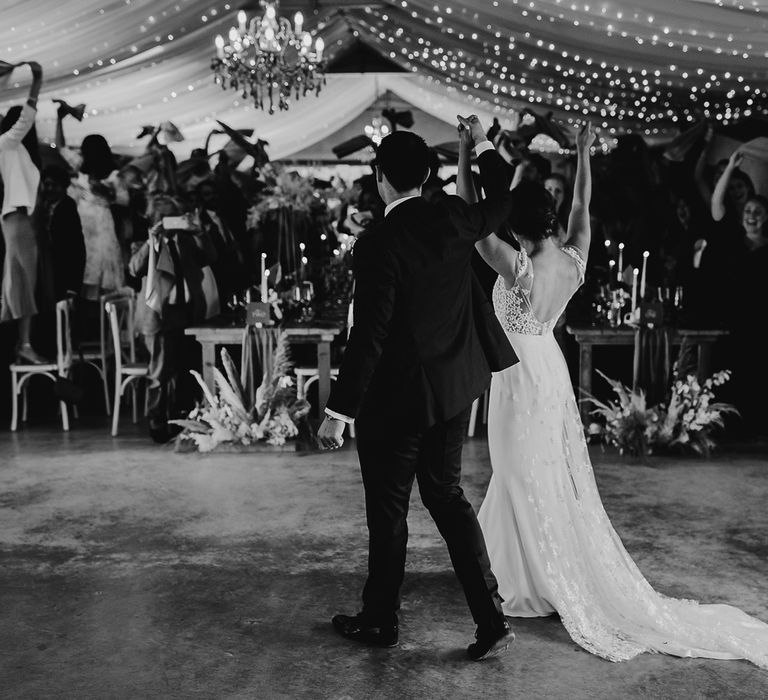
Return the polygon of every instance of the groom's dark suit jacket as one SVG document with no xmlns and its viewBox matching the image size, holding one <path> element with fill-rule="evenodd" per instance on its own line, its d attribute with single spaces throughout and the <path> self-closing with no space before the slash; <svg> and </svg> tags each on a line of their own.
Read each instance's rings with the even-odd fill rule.
<svg viewBox="0 0 768 700">
<path fill-rule="evenodd" d="M 507 194 L 469 206 L 457 196 L 433 205 L 419 196 L 396 205 L 383 222 L 357 240 L 353 253 L 355 279 L 354 322 L 339 373 L 326 408 L 348 417 L 357 417 L 362 411 L 381 417 L 391 416 L 393 422 L 405 420 L 425 428 L 458 415 L 487 387 L 492 371 L 501 371 L 518 360 L 472 270 L 471 259 L 475 242 L 499 228 L 511 209 Z M 481 155 L 481 163 L 496 156 L 495 152 Z"/>
</svg>

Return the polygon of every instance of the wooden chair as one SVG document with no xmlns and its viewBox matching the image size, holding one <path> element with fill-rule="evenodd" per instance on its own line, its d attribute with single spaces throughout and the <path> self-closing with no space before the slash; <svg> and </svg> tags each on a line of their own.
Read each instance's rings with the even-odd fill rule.
<svg viewBox="0 0 768 700">
<path fill-rule="evenodd" d="M 127 298 L 135 300 L 135 291 L 128 286 L 118 290 L 101 295 L 99 302 L 99 341 L 88 341 L 81 343 L 76 354 L 75 363 L 80 363 L 92 366 L 97 372 L 102 382 L 104 394 L 106 415 L 111 415 L 111 407 L 108 376 L 108 365 L 111 343 L 109 339 L 110 331 L 106 308 L 106 303 Z M 122 348 L 126 348 L 124 339 Z"/>
<path fill-rule="evenodd" d="M 27 382 L 34 376 L 44 376 L 50 379 L 55 383 L 59 378 L 68 379 L 70 374 L 72 363 L 71 318 L 73 302 L 70 298 L 56 303 L 56 336 L 57 354 L 55 363 L 35 364 L 22 363 L 16 362 L 10 365 L 12 385 L 12 411 L 11 430 L 16 432 L 18 425 L 18 400 L 21 393 L 23 403 L 22 414 L 22 423 L 27 421 Z M 69 431 L 69 416 L 66 401 L 59 400 L 63 431 Z"/>
<path fill-rule="evenodd" d="M 114 392 L 114 402 L 112 416 L 112 435 L 117 437 L 121 399 L 129 385 L 132 391 L 132 400 L 133 420 L 134 424 L 138 422 L 138 407 L 135 380 L 148 378 L 148 366 L 144 363 L 136 363 L 135 336 L 133 327 L 135 306 L 134 298 L 129 296 L 105 302 L 105 304 L 112 340 L 115 367 Z"/>
</svg>

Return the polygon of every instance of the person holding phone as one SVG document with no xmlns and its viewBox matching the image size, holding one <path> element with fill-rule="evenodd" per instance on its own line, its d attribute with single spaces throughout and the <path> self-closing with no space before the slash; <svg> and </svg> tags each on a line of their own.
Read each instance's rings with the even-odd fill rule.
<svg viewBox="0 0 768 700">
<path fill-rule="evenodd" d="M 133 255 L 129 264 L 129 271 L 134 277 L 143 278 L 137 313 L 139 324 L 150 357 L 149 363 L 148 411 L 150 436 L 158 443 L 166 442 L 172 437 L 168 425 L 169 418 L 177 416 L 187 406 L 183 392 L 177 392 L 178 381 L 191 367 L 195 351 L 183 334 L 186 328 L 205 319 L 207 305 L 203 287 L 203 268 L 216 260 L 215 248 L 189 215 L 183 215 L 180 203 L 166 194 L 155 195 L 150 204 L 150 216 L 153 224 L 149 231 L 149 238 Z"/>
</svg>

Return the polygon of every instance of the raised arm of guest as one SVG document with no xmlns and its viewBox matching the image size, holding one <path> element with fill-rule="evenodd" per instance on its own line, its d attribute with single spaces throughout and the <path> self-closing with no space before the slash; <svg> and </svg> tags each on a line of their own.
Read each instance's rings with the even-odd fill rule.
<svg viewBox="0 0 768 700">
<path fill-rule="evenodd" d="M 55 137 L 55 144 L 61 156 L 74 171 L 79 172 L 82 165 L 83 160 L 80 154 L 68 147 L 66 143 L 63 127 L 63 120 L 67 114 L 64 104 L 60 102 L 57 112 L 57 117 Z"/>
<path fill-rule="evenodd" d="M 725 199 L 729 183 L 734 172 L 740 165 L 743 159 L 743 154 L 737 150 L 732 153 L 724 170 L 721 176 L 717 182 L 711 200 L 711 212 L 712 218 L 716 221 L 721 221 L 726 214 Z"/>
<path fill-rule="evenodd" d="M 704 145 L 695 164 L 693 176 L 696 187 L 704 202 L 710 203 L 712 198 L 712 192 L 705 174 L 710 146 L 714 131 L 712 125 L 708 124 L 704 137 Z"/>
<path fill-rule="evenodd" d="M 590 155 L 590 149 L 595 139 L 595 134 L 590 123 L 588 121 L 580 131 L 577 137 L 577 166 L 574 187 L 573 201 L 568 222 L 566 245 L 576 246 L 581 252 L 585 261 L 588 255 L 591 241 L 591 233 L 589 209 L 592 185 L 591 180 Z"/>
<path fill-rule="evenodd" d="M 23 140 L 34 124 L 35 119 L 37 102 L 43 78 L 42 69 L 39 63 L 32 61 L 26 63 L 31 67 L 33 79 L 26 102 L 15 122 L 7 130 L 0 134 L 0 151 L 18 148 Z"/>
</svg>

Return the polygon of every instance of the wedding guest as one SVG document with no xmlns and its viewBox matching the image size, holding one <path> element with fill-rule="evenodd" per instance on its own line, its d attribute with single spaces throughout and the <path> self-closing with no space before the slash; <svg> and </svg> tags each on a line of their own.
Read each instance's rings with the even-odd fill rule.
<svg viewBox="0 0 768 700">
<path fill-rule="evenodd" d="M 0 123 L 0 175 L 4 189 L 0 217 L 5 247 L 2 287 L 2 303 L 0 307 L 0 322 L 16 321 L 18 329 L 17 357 L 21 362 L 40 363 L 47 361 L 31 346 L 31 320 L 38 312 L 35 296 L 37 281 L 38 257 L 37 236 L 32 218 L 40 179 L 40 158 L 35 126 L 36 105 L 43 78 L 42 68 L 37 62 L 27 62 L 31 69 L 33 79 L 25 106 L 11 107 Z"/>
<path fill-rule="evenodd" d="M 744 205 L 741 222 L 742 233 L 732 242 L 735 251 L 731 268 L 721 268 L 722 281 L 718 286 L 726 297 L 727 317 L 729 322 L 731 355 L 728 367 L 733 370 L 732 385 L 735 403 L 741 414 L 742 429 L 748 437 L 768 436 L 768 406 L 764 398 L 768 393 L 768 365 L 765 358 L 765 328 L 761 308 L 768 296 L 768 198 L 757 195 L 748 198 Z"/>
<path fill-rule="evenodd" d="M 564 175 L 554 172 L 549 175 L 544 181 L 544 186 L 553 198 L 555 211 L 559 222 L 559 230 L 558 239 L 562 245 L 565 241 L 565 231 L 567 227 L 568 216 L 570 211 L 570 187 Z"/>
<path fill-rule="evenodd" d="M 37 211 L 41 229 L 50 252 L 53 289 L 55 299 L 59 300 L 78 295 L 82 287 L 85 267 L 86 253 L 82 227 L 76 204 L 66 193 L 70 183 L 70 175 L 62 168 L 55 165 L 45 167 L 42 173 L 41 192 L 41 201 Z"/>
<path fill-rule="evenodd" d="M 181 217 L 182 208 L 179 202 L 166 195 L 159 195 L 153 198 L 151 205 L 151 219 L 153 223 L 148 240 L 139 247 L 130 260 L 129 267 L 130 274 L 137 278 L 142 278 L 142 292 L 139 296 L 140 311 L 137 315 L 149 355 L 149 383 L 147 398 L 150 437 L 157 442 L 167 442 L 173 434 L 167 422 L 170 418 L 179 416 L 186 405 L 177 388 L 180 378 L 187 375 L 193 355 L 184 331 L 188 326 L 204 321 L 206 313 L 206 300 L 203 288 L 203 267 L 215 261 L 216 252 L 207 236 L 194 227 L 192 216 Z"/>
<path fill-rule="evenodd" d="M 219 298 L 225 303 L 235 294 L 240 293 L 248 286 L 248 278 L 242 249 L 236 232 L 231 226 L 232 218 L 224 204 L 221 189 L 217 180 L 209 179 L 199 182 L 195 190 L 197 203 L 196 216 L 201 229 L 216 250 L 216 261 L 212 268 L 219 292 Z"/>
<path fill-rule="evenodd" d="M 97 134 L 90 134 L 83 139 L 79 154 L 66 146 L 62 124 L 66 111 L 60 107 L 58 111 L 56 140 L 59 151 L 76 173 L 69 190 L 70 196 L 76 201 L 82 225 L 86 249 L 86 263 L 81 294 L 87 301 L 98 301 L 101 294 L 121 288 L 125 283 L 124 262 L 120 243 L 117 237 L 115 222 L 111 209 L 112 203 L 127 207 L 129 204 L 129 194 L 124 182 L 118 172 L 113 154 L 105 138 Z"/>
<path fill-rule="evenodd" d="M 743 161 L 743 154 L 737 149 L 731 156 L 715 186 L 711 201 L 711 215 L 715 222 L 724 221 L 731 225 L 740 223 L 743 209 L 748 199 L 755 194 L 754 186 L 748 175 L 738 168 Z"/>
</svg>

